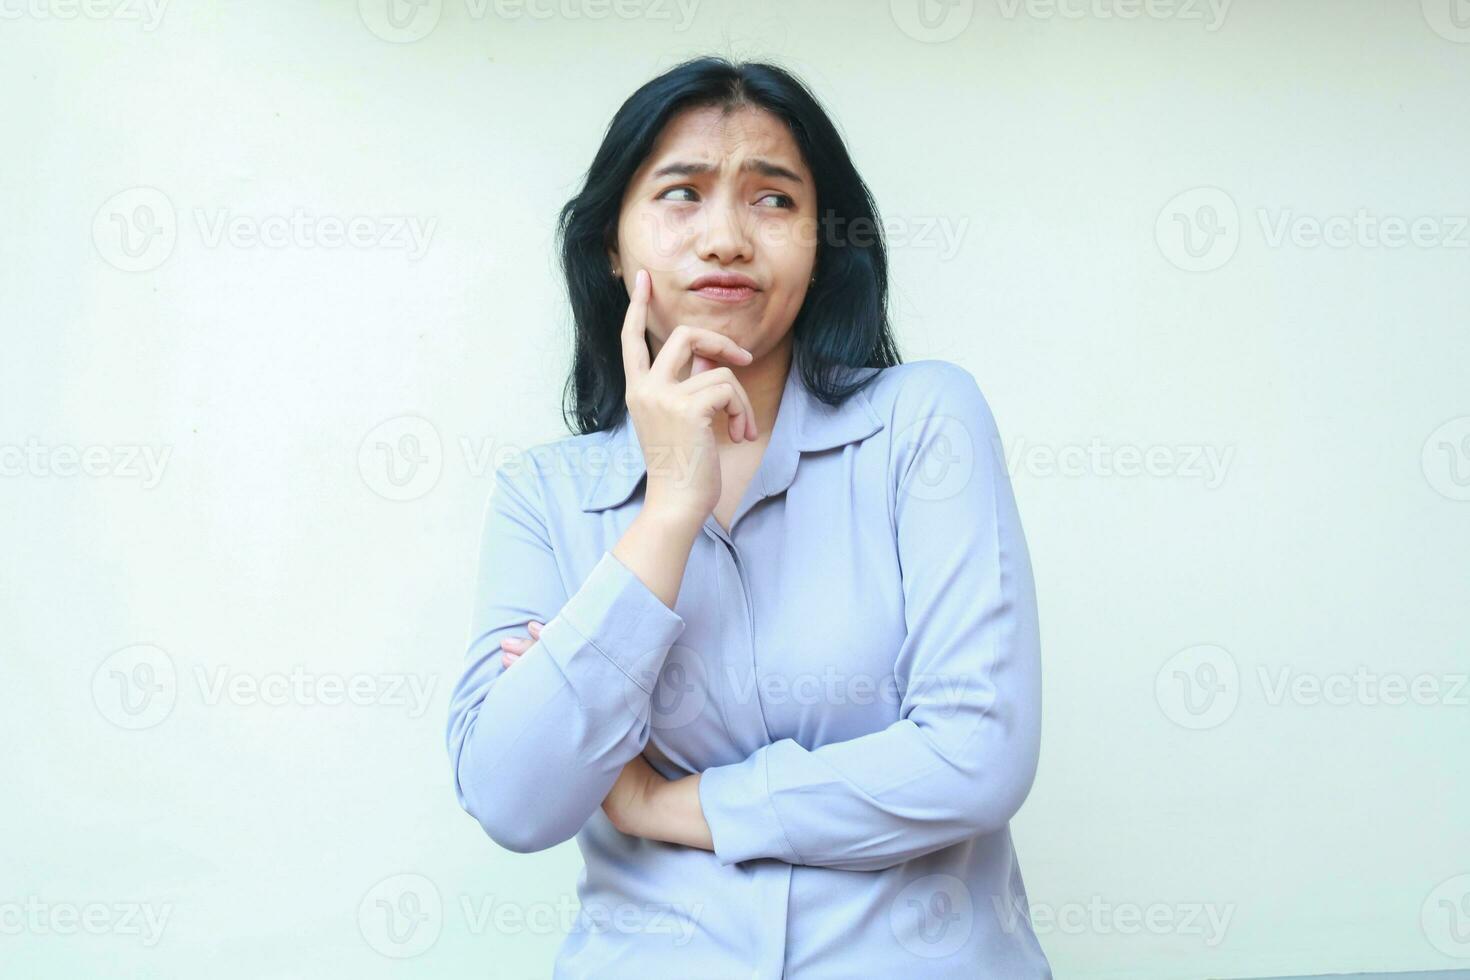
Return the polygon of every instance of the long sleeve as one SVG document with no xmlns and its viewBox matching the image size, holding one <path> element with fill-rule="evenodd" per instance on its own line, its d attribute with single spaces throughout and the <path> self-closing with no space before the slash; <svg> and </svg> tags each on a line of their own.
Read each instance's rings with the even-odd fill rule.
<svg viewBox="0 0 1470 980">
<path fill-rule="evenodd" d="M 889 470 L 893 520 L 901 568 L 907 633 L 895 659 L 895 678 L 902 693 L 898 720 L 875 733 L 810 749 L 787 737 L 759 749 L 740 763 L 707 769 L 700 778 L 699 795 L 718 859 L 725 865 L 756 858 L 858 871 L 882 869 L 1004 827 L 1025 800 L 1036 774 L 1040 732 L 1040 666 L 1037 612 L 1031 565 L 993 416 L 971 373 L 942 361 L 943 368 L 901 390 Z"/>
<path fill-rule="evenodd" d="M 650 734 L 648 678 L 654 678 L 686 623 L 610 551 L 605 551 L 575 593 L 568 597 L 554 554 L 528 453 L 518 465 L 498 468 L 483 524 L 473 619 L 463 672 L 451 695 L 446 739 L 459 803 L 499 845 L 516 852 L 539 851 L 571 838 L 598 809 L 625 764 L 642 751 Z M 538 642 L 509 671 L 501 664 L 501 639 L 525 635 L 532 619 L 545 623 Z"/>
</svg>

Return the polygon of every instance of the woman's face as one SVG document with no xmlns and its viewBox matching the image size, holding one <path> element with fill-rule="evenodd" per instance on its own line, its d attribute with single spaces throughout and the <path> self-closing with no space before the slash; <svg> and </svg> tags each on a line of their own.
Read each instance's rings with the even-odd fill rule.
<svg viewBox="0 0 1470 980">
<path fill-rule="evenodd" d="M 684 110 L 670 120 L 624 193 L 619 220 L 617 250 L 609 255 L 610 269 L 620 269 L 625 286 L 631 290 L 638 268 L 648 269 L 653 286 L 647 329 L 656 351 L 679 323 L 708 328 L 729 337 L 759 358 L 784 340 L 805 298 L 817 252 L 815 183 L 786 124 L 761 109 L 740 109 L 725 117 L 717 107 Z M 722 273 L 745 277 L 752 288 L 696 289 L 699 278 Z"/>
</svg>

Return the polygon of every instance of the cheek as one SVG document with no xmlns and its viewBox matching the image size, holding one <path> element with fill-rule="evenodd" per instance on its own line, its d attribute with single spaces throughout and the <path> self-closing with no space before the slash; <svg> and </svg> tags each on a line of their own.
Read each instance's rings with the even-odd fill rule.
<svg viewBox="0 0 1470 980">
<path fill-rule="evenodd" d="M 657 337 L 660 342 L 666 340 L 673 328 L 682 319 L 678 292 L 671 286 L 663 286 L 661 293 L 659 284 L 655 281 L 653 298 L 651 299 L 646 320 L 647 333 L 652 337 Z"/>
<path fill-rule="evenodd" d="M 797 314 L 801 309 L 801 304 L 806 303 L 807 291 L 803 284 L 787 287 L 778 292 L 773 292 L 766 304 L 766 319 L 773 323 L 790 323 L 797 318 Z"/>
<path fill-rule="evenodd" d="M 768 309 L 784 313 L 794 313 L 804 301 L 808 283 L 804 281 L 792 283 L 783 284 L 774 289 L 770 295 L 768 303 Z"/>
<path fill-rule="evenodd" d="M 661 287 L 660 276 L 681 270 L 690 260 L 686 254 L 694 231 L 672 213 L 636 212 L 625 221 L 620 237 L 624 244 L 624 253 L 632 257 L 639 266 L 649 269 L 655 274 L 655 292 Z"/>
</svg>

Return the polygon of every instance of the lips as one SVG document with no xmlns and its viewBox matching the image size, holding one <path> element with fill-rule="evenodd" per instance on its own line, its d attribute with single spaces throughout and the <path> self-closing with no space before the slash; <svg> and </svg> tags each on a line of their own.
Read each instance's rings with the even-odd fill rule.
<svg viewBox="0 0 1470 980">
<path fill-rule="evenodd" d="M 719 273 L 699 277 L 692 282 L 689 289 L 700 297 L 719 303 L 743 303 L 752 298 L 760 289 L 753 279 L 745 275 L 733 273 Z"/>
<path fill-rule="evenodd" d="M 742 274 L 732 273 L 717 273 L 698 277 L 691 283 L 689 288 L 694 291 L 699 291 L 710 288 L 759 290 L 758 284 L 750 277 Z"/>
<path fill-rule="evenodd" d="M 755 295 L 756 290 L 742 287 L 731 288 L 727 287 L 716 287 L 712 286 L 693 291 L 696 295 L 713 301 L 729 303 L 738 303 L 746 301 Z"/>
</svg>

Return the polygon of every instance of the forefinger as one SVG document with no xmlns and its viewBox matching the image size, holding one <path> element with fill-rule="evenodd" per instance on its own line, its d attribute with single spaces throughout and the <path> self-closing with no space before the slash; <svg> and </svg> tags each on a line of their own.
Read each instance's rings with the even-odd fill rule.
<svg viewBox="0 0 1470 980">
<path fill-rule="evenodd" d="M 684 330 L 675 329 L 662 346 L 650 372 L 670 383 L 676 383 L 684 365 L 694 360 L 690 373 L 690 378 L 716 363 L 728 363 L 735 366 L 745 366 L 751 362 L 753 355 L 730 338 L 711 329 L 683 324 Z M 701 358 L 710 363 L 706 365 L 700 363 Z"/>
<path fill-rule="evenodd" d="M 646 335 L 647 314 L 651 289 L 651 278 L 646 270 L 640 268 L 635 275 L 635 281 L 621 333 L 621 341 L 625 378 L 628 383 L 647 374 L 650 364 Z"/>
</svg>

